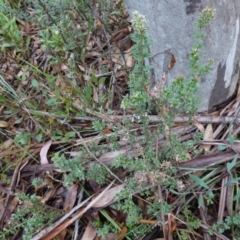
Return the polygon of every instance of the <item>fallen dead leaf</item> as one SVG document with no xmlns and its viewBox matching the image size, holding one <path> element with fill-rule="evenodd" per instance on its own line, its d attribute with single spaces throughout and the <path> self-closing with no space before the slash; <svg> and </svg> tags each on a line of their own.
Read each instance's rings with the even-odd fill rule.
<svg viewBox="0 0 240 240">
<path fill-rule="evenodd" d="M 196 122 L 194 124 L 198 129 L 200 132 L 204 134 L 205 130 L 203 124 Z"/>
<path fill-rule="evenodd" d="M 78 184 L 75 184 L 70 187 L 69 188 L 66 194 L 66 197 L 64 203 L 64 208 L 65 212 L 69 212 L 72 208 L 73 207 L 75 202 L 76 202 L 78 188 Z"/>
<path fill-rule="evenodd" d="M 52 140 L 51 140 L 47 142 L 46 142 L 42 148 L 40 152 L 40 159 L 41 165 L 48 164 L 49 164 L 49 162 L 47 158 L 47 154 L 50 147 L 52 143 Z"/>
<path fill-rule="evenodd" d="M 0 121 L 0 128 L 7 128 L 9 125 L 9 123 L 5 121 Z"/>
<path fill-rule="evenodd" d="M 213 140 L 213 129 L 212 124 L 208 124 L 206 128 L 204 134 L 204 138 L 202 139 L 208 141 Z M 210 150 L 211 146 L 210 144 L 204 144 L 203 147 L 205 152 L 208 152 Z"/>
<path fill-rule="evenodd" d="M 81 239 L 84 240 L 93 240 L 95 237 L 97 233 L 97 231 L 96 227 L 94 227 L 92 223 L 91 224 L 90 220 L 85 231 Z"/>
</svg>

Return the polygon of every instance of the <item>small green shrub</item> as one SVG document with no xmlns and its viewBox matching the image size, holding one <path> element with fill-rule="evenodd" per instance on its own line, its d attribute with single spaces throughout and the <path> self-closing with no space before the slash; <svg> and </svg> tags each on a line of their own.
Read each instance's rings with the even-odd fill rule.
<svg viewBox="0 0 240 240">
<path fill-rule="evenodd" d="M 44 68 L 42 70 L 30 63 L 26 63 L 27 68 L 33 75 L 29 82 L 41 97 L 41 101 L 26 98 L 27 93 L 20 96 L 2 80 L 3 92 L 8 88 L 7 97 L 11 97 L 7 104 L 4 95 L 0 100 L 4 102 L 4 106 L 14 105 L 14 110 L 18 107 L 34 119 L 40 126 L 43 121 L 46 127 L 36 134 L 36 139 L 41 141 L 44 130 L 53 140 L 60 140 L 65 143 L 73 140 L 77 136 L 76 132 L 63 129 L 64 124 L 70 126 L 68 120 L 70 116 L 85 116 L 90 114 L 98 117 L 92 124 L 92 131 L 96 131 L 102 139 L 87 145 L 89 152 L 83 147 L 78 147 L 79 152 L 78 156 L 73 157 L 57 152 L 51 159 L 56 167 L 60 168 L 64 176 L 63 185 L 67 187 L 79 181 L 88 180 L 93 180 L 100 184 L 104 184 L 117 173 L 123 169 L 127 172 L 125 180 L 126 187 L 116 198 L 116 202 L 112 207 L 122 211 L 128 215 L 125 224 L 129 231 L 126 237 L 130 239 L 139 239 L 151 228 L 138 222 L 142 215 L 142 210 L 136 203 L 136 197 L 152 195 L 158 199 L 150 189 L 158 184 L 176 194 L 177 184 L 175 163 L 176 159 L 185 160 L 187 151 L 200 141 L 202 135 L 196 135 L 193 140 L 182 143 L 177 135 L 169 134 L 174 122 L 174 117 L 179 114 L 186 114 L 191 117 L 196 113 L 200 100 L 196 97 L 199 79 L 210 70 L 212 59 L 204 65 L 200 64 L 204 35 L 202 31 L 214 16 L 214 9 L 210 8 L 203 10 L 196 24 L 195 42 L 190 53 L 189 65 L 190 79 L 180 76 L 168 86 L 160 89 L 156 98 L 149 93 L 151 70 L 152 66 L 145 65 L 145 59 L 154 57 L 148 52 L 151 41 L 147 34 L 144 16 L 136 12 L 133 15 L 132 25 L 134 29 L 131 39 L 135 44 L 132 49 L 132 55 L 137 63 L 129 76 L 129 93 L 122 99 L 121 108 L 125 111 L 129 110 L 134 112 L 133 119 L 124 119 L 121 124 L 109 121 L 107 114 L 102 106 L 109 95 L 103 95 L 97 102 L 93 96 L 94 90 L 100 85 L 105 83 L 106 78 L 97 78 L 93 73 L 86 82 L 79 72 L 78 66 L 79 62 L 86 66 L 86 54 L 90 33 L 98 30 L 94 22 L 96 18 L 87 0 L 79 1 L 69 1 L 27 0 L 18 4 L 18 12 L 12 11 L 10 6 L 5 4 L 4 11 L 0 15 L 0 24 L 4 26 L 0 33 L 0 42 L 4 43 L 2 51 L 9 47 L 23 48 L 22 34 L 18 29 L 15 18 L 11 17 L 13 13 L 27 22 L 34 23 L 41 28 L 38 36 L 40 40 L 42 49 L 47 53 L 47 62 L 51 68 L 56 64 L 63 63 L 68 66 L 68 72 L 59 79 L 66 84 L 63 88 L 57 86 L 57 77 L 53 74 L 47 74 Z M 52 222 L 56 215 L 47 211 L 36 196 L 20 195 L 22 201 L 31 202 L 31 207 L 22 209 L 15 213 L 11 220 L 14 224 L 4 231 L 3 236 L 9 236 L 19 229 L 24 229 L 24 238 L 28 239 L 45 224 Z M 122 138 L 129 147 L 132 155 L 117 157 L 110 167 L 96 163 L 92 164 L 93 156 L 100 156 L 108 150 L 117 150 L 121 147 L 118 141 Z M 172 206 L 165 201 L 161 202 L 155 200 L 147 204 L 148 213 L 162 225 L 161 214 L 169 214 L 172 210 Z M 115 28 L 110 25 L 108 20 L 113 16 L 121 13 L 121 7 L 118 12 L 111 9 L 111 0 L 99 1 L 99 14 L 98 19 L 104 27 Z M 156 124 L 154 132 L 150 127 L 150 122 L 147 116 L 156 107 L 164 122 Z M 186 206 L 184 215 L 191 229 L 197 229 L 200 225 L 199 221 L 191 217 L 191 212 Z M 33 138 L 33 134 L 22 132 L 15 137 L 15 141 L 20 145 L 24 145 Z M 107 222 L 103 222 L 98 232 L 99 236 L 105 236 L 111 231 L 115 233 L 116 229 Z M 167 139 L 159 152 L 155 150 L 156 143 L 160 134 L 164 134 Z M 35 11 L 33 15 L 24 13 L 21 9 L 24 4 L 31 6 Z M 199 179 L 194 184 L 204 183 L 210 192 L 209 182 Z M 106 136 L 104 130 L 110 126 L 112 132 L 111 137 Z M 189 237 L 188 232 L 180 232 L 182 239 Z M 36 186 L 41 183 L 41 179 L 35 179 L 32 185 Z M 25 75 L 18 79 L 21 85 L 26 79 Z M 76 101 L 82 103 L 81 107 L 76 110 Z M 24 220 L 24 216 L 28 216 L 28 221 Z M 212 194 L 207 201 L 211 202 Z M 107 34 L 104 29 L 101 34 Z M 40 84 L 43 78 L 45 84 Z M 103 54 L 110 54 L 106 50 Z M 6 28 L 11 27 L 8 33 Z M 57 127 L 61 122 L 61 128 Z"/>
<path fill-rule="evenodd" d="M 18 196 L 20 200 L 19 199 L 20 204 L 26 203 L 24 204 L 26 204 L 23 208 L 18 210 L 15 214 L 12 214 L 11 219 L 10 225 L 6 228 L 4 230 L 0 235 L 1 239 L 6 239 L 13 234 L 14 234 L 19 230 L 23 231 L 23 239 L 26 240 L 31 240 L 34 235 L 38 231 L 46 224 L 50 225 L 61 213 L 53 210 L 51 209 L 46 209 L 46 206 L 43 204 L 41 202 L 35 195 L 28 196 L 23 193 L 18 193 L 17 196 Z"/>
<path fill-rule="evenodd" d="M 0 12 L 0 23 L 1 27 L 0 31 L 0 35 L 1 51 L 4 52 L 5 52 L 7 48 L 12 48 L 13 46 L 16 50 L 20 50 L 22 46 L 23 43 L 22 34 L 18 28 L 15 17 L 12 17 L 8 16 L 2 12 Z"/>
</svg>

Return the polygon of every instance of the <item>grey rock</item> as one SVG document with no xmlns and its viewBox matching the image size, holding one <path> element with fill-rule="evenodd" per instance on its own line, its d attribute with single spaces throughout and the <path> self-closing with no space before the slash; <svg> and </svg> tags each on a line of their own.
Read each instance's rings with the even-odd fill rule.
<svg viewBox="0 0 240 240">
<path fill-rule="evenodd" d="M 189 60 L 188 55 L 191 49 L 192 44 L 197 41 L 193 40 L 194 29 L 194 24 L 202 10 L 207 7 L 214 7 L 216 10 L 216 18 L 204 29 L 207 36 L 204 40 L 204 48 L 201 52 L 202 56 L 202 63 L 206 63 L 211 58 L 215 59 L 210 73 L 201 79 L 199 83 L 199 95 L 202 99 L 199 112 L 213 110 L 215 106 L 226 101 L 234 94 L 239 78 L 240 49 L 239 32 L 240 0 L 184 0 L 180 1 L 172 0 L 125 0 L 130 16 L 133 11 L 137 11 L 146 17 L 146 21 L 148 28 L 148 35 L 152 38 L 153 42 L 150 49 L 153 55 L 160 52 L 169 52 L 164 54 L 158 54 L 153 61 L 155 77 L 155 82 L 161 81 L 163 75 L 167 73 L 167 84 L 174 80 L 180 74 L 189 78 Z M 176 62 L 173 68 L 167 69 L 171 53 L 175 56 Z"/>
</svg>

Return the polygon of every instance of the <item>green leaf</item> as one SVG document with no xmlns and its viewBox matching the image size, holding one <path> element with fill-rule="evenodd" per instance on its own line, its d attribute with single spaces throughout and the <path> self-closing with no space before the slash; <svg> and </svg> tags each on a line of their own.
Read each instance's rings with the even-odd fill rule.
<svg viewBox="0 0 240 240">
<path fill-rule="evenodd" d="M 31 82 L 32 86 L 38 90 L 39 90 L 39 84 L 37 80 L 36 79 L 32 79 Z"/>
<path fill-rule="evenodd" d="M 30 140 L 31 136 L 31 134 L 29 133 L 22 133 L 18 135 L 14 138 L 16 142 L 20 143 L 20 144 L 24 145 Z"/>
<path fill-rule="evenodd" d="M 22 118 L 18 118 L 15 122 L 14 124 L 18 124 L 22 123 L 23 118 L 22 120 Z"/>
<path fill-rule="evenodd" d="M 41 142 L 43 135 L 44 134 L 40 133 L 36 136 L 36 140 L 39 142 Z"/>
<path fill-rule="evenodd" d="M 227 138 L 229 143 L 230 143 L 231 146 L 233 146 L 234 142 L 234 136 L 233 135 L 229 133 Z"/>
<path fill-rule="evenodd" d="M 96 84 L 97 84 L 98 80 L 98 78 L 93 74 L 92 73 L 91 78 L 92 82 Z"/>
<path fill-rule="evenodd" d="M 67 132 L 66 135 L 68 138 L 71 138 L 76 136 L 76 133 L 73 131 L 69 131 L 71 132 Z"/>
<path fill-rule="evenodd" d="M 88 86 L 86 86 L 85 89 L 86 96 L 87 100 L 92 100 L 92 87 Z"/>
<path fill-rule="evenodd" d="M 203 197 L 201 192 L 198 199 L 198 208 L 200 208 L 203 204 Z"/>
<path fill-rule="evenodd" d="M 207 189 L 209 189 L 208 185 L 203 181 L 205 180 L 198 178 L 200 177 L 194 176 L 196 175 L 189 174 L 190 178 L 198 184 L 203 187 Z"/>
<path fill-rule="evenodd" d="M 238 158 L 237 155 L 236 155 L 232 161 L 233 162 L 228 162 L 227 165 L 227 170 L 230 175 L 231 173 L 232 168 L 236 165 L 236 163 Z"/>
<path fill-rule="evenodd" d="M 176 191 L 175 190 L 170 188 L 169 191 L 176 195 L 182 195 L 184 193 L 180 193 Z"/>
<path fill-rule="evenodd" d="M 233 199 L 233 201 L 235 201 L 239 199 L 240 197 L 240 191 Z"/>
<path fill-rule="evenodd" d="M 0 101 L 3 102 L 7 101 L 7 99 L 4 95 L 0 95 Z"/>
<path fill-rule="evenodd" d="M 55 98 L 51 98 L 47 100 L 46 103 L 47 105 L 52 106 L 57 104 L 57 99 Z"/>
<path fill-rule="evenodd" d="M 224 145 L 218 145 L 218 150 L 221 151 L 225 150 L 227 147 Z"/>
<path fill-rule="evenodd" d="M 240 179 L 240 177 L 236 178 L 234 178 L 228 181 L 225 186 L 227 187 L 231 185 L 232 184 L 238 183 Z"/>
<path fill-rule="evenodd" d="M 120 15 L 121 17 L 121 15 L 120 11 L 113 11 L 113 13 L 112 11 L 110 15 Z"/>
<path fill-rule="evenodd" d="M 106 78 L 102 77 L 99 79 L 99 85 L 103 84 L 105 82 Z"/>
<path fill-rule="evenodd" d="M 211 191 L 213 190 L 208 189 L 207 194 L 209 197 L 213 198 L 214 196 L 213 192 Z"/>
</svg>

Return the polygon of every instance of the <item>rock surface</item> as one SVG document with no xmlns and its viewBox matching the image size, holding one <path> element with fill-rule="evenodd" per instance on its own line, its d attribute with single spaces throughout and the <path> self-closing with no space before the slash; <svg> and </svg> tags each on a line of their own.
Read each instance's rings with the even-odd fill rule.
<svg viewBox="0 0 240 240">
<path fill-rule="evenodd" d="M 210 73 L 201 79 L 199 87 L 199 94 L 202 100 L 199 112 L 213 110 L 215 106 L 226 101 L 234 94 L 239 78 L 240 54 L 239 24 L 240 8 L 240 0 L 181 0 L 183 1 L 169 0 L 162 1 L 156 0 L 124 0 L 131 16 L 133 11 L 137 11 L 145 16 L 148 28 L 148 35 L 152 38 L 153 43 L 150 49 L 153 55 L 160 52 L 166 52 L 155 57 L 153 62 L 155 75 L 155 81 L 161 81 L 163 74 L 167 74 L 167 84 L 174 80 L 180 73 L 187 77 L 189 76 L 189 62 L 188 55 L 191 49 L 191 46 L 195 41 L 192 36 L 194 33 L 194 24 L 197 20 L 200 13 L 205 7 L 214 7 L 216 10 L 216 18 L 204 29 L 207 36 L 204 40 L 204 48 L 201 52 L 203 57 L 203 63 L 207 62 L 209 58 L 213 58 L 214 62 Z M 173 68 L 169 69 L 168 64 L 171 57 L 171 53 L 175 56 L 176 62 Z"/>
</svg>

